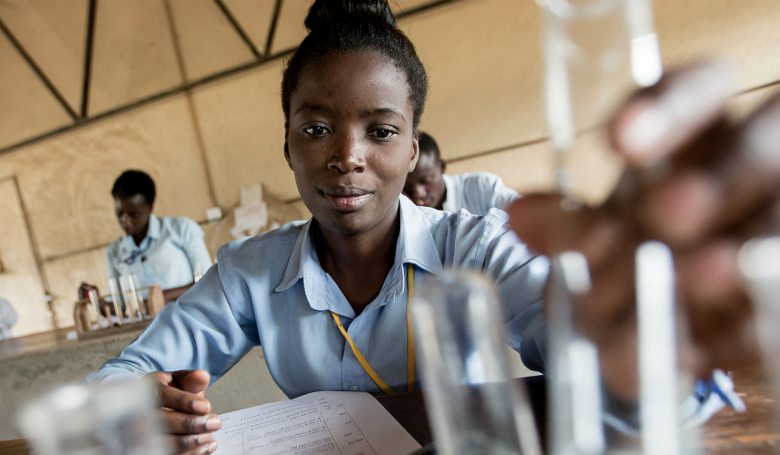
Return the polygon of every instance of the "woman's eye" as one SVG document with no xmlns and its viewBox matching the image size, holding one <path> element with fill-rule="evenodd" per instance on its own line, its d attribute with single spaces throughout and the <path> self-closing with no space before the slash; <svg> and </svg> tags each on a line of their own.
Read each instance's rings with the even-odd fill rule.
<svg viewBox="0 0 780 455">
<path fill-rule="evenodd" d="M 304 132 L 310 135 L 315 136 L 321 136 L 327 133 L 327 128 L 324 127 L 319 125 L 312 125 L 314 126 L 309 126 L 305 128 L 304 127 Z"/>
<path fill-rule="evenodd" d="M 368 134 L 379 139 L 387 139 L 391 138 L 397 134 L 397 133 L 388 129 L 377 129 Z"/>
</svg>

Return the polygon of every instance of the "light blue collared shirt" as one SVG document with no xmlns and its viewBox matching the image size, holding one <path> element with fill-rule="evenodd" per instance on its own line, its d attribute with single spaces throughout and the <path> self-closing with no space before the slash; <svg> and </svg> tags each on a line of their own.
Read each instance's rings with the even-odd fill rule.
<svg viewBox="0 0 780 455">
<path fill-rule="evenodd" d="M 205 245 L 203 231 L 194 220 L 183 217 L 166 217 L 160 218 L 150 214 L 148 232 L 140 245 L 136 245 L 132 237 L 125 235 L 116 240 L 106 249 L 107 269 L 108 278 L 117 278 L 121 275 L 135 274 L 141 287 L 159 284 L 163 290 L 186 285 L 193 282 L 195 264 L 199 262 L 202 272 L 211 267 L 211 258 Z"/>
<path fill-rule="evenodd" d="M 233 366 L 254 346 L 262 345 L 268 367 L 275 381 L 289 398 L 320 390 L 360 390 L 378 394 L 383 393 L 365 372 L 336 326 L 329 310 L 338 314 L 353 341 L 379 376 L 397 391 L 405 390 L 407 377 L 406 270 L 413 263 L 416 284 L 425 274 L 436 274 L 448 266 L 481 270 L 496 280 L 498 290 L 506 304 L 509 330 L 508 343 L 524 355 L 537 356 L 542 330 L 534 330 L 542 316 L 541 296 L 549 265 L 547 259 L 535 255 L 506 228 L 507 214 L 494 209 L 482 218 L 463 212 L 453 214 L 415 205 L 402 195 L 400 201 L 400 229 L 393 265 L 377 297 L 357 316 L 332 278 L 321 268 L 312 240 L 312 222 L 292 222 L 274 231 L 229 243 L 219 250 L 217 262 L 193 288 L 158 314 L 146 331 L 117 358 L 110 360 L 99 370 L 87 378 L 88 382 L 142 375 L 148 372 L 203 368 L 216 380 Z"/>
<path fill-rule="evenodd" d="M 450 175 L 442 174 L 446 189 L 446 196 L 442 206 L 443 210 L 453 212 L 463 209 L 477 215 L 484 215 L 492 208 L 498 208 L 504 210 L 509 203 L 520 197 L 516 191 L 505 186 L 500 176 L 486 172 L 478 172 L 462 174 Z"/>
</svg>

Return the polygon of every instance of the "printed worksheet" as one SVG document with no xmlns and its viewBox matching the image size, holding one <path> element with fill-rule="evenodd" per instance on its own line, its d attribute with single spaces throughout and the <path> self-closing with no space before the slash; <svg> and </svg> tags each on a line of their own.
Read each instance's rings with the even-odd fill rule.
<svg viewBox="0 0 780 455">
<path fill-rule="evenodd" d="M 407 455 L 421 447 L 384 408 L 374 397 L 364 392 L 314 392 L 289 401 L 272 403 L 222 414 L 222 429 L 212 434 L 219 444 L 215 455 L 275 455 L 279 454 L 300 455 Z"/>
</svg>

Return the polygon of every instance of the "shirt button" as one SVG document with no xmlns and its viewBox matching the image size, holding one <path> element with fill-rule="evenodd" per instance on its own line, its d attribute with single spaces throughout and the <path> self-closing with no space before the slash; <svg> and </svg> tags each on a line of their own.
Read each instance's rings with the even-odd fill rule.
<svg viewBox="0 0 780 455">
<path fill-rule="evenodd" d="M 357 385 L 353 385 L 349 387 L 349 391 L 350 391 L 354 392 L 359 390 Z"/>
</svg>

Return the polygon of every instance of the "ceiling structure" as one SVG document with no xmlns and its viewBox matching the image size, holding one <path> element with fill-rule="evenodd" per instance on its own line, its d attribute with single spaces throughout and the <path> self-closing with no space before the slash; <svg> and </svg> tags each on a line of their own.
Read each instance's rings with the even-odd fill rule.
<svg viewBox="0 0 780 455">
<path fill-rule="evenodd" d="M 303 20 L 313 0 L 0 0 L 0 153 L 7 152 L 87 123 L 254 67 L 289 54 L 305 36 Z M 397 18 L 412 15 L 455 0 L 389 0 Z"/>
</svg>

